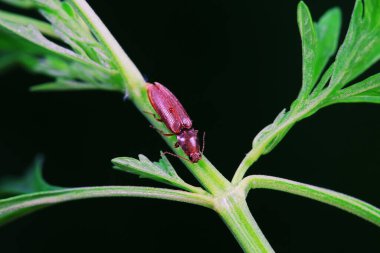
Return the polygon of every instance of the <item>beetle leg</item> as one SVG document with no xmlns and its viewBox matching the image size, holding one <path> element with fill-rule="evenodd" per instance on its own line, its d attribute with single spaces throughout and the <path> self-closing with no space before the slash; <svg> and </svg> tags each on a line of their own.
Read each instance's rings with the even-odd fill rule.
<svg viewBox="0 0 380 253">
<path fill-rule="evenodd" d="M 166 152 L 161 153 L 164 155 L 168 154 L 178 158 L 183 159 L 191 163 L 194 163 L 192 161 L 187 158 L 173 153 L 165 151 Z"/>
<path fill-rule="evenodd" d="M 162 135 L 167 136 L 172 136 L 176 134 L 170 133 L 164 133 L 161 131 L 159 131 Z"/>
<path fill-rule="evenodd" d="M 152 125 L 149 126 L 154 129 L 160 133 L 161 134 L 165 136 L 172 136 L 176 134 L 172 133 L 165 133 L 161 130 L 156 128 Z"/>
<path fill-rule="evenodd" d="M 163 122 L 161 118 L 157 117 L 157 115 L 151 112 L 145 111 L 142 112 L 152 115 L 154 118 L 156 120 L 160 122 Z"/>
</svg>

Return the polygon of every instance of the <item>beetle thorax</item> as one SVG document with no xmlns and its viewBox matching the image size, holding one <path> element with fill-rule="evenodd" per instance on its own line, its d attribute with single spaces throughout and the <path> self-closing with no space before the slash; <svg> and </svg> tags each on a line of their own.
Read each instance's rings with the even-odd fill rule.
<svg viewBox="0 0 380 253">
<path fill-rule="evenodd" d="M 177 135 L 177 140 L 178 144 L 189 157 L 192 162 L 196 162 L 201 159 L 201 155 L 199 142 L 198 137 L 197 135 L 198 131 L 193 129 L 184 129 L 181 133 Z"/>
</svg>

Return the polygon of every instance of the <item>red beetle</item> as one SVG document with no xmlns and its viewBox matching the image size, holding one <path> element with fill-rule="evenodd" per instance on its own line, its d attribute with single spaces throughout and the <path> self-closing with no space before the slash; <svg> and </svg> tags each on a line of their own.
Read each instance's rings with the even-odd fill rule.
<svg viewBox="0 0 380 253">
<path fill-rule="evenodd" d="M 168 90 L 165 86 L 157 82 L 153 84 L 149 83 L 147 85 L 148 96 L 151 104 L 161 119 L 155 118 L 160 121 L 164 122 L 168 129 L 170 129 L 172 133 L 163 135 L 169 136 L 172 135 L 177 135 L 177 141 L 174 147 L 181 147 L 189 158 L 191 162 L 196 163 L 202 158 L 202 152 L 200 150 L 199 140 L 197 135 L 199 131 L 192 128 L 192 122 L 190 118 L 182 105 L 172 92 Z"/>
</svg>

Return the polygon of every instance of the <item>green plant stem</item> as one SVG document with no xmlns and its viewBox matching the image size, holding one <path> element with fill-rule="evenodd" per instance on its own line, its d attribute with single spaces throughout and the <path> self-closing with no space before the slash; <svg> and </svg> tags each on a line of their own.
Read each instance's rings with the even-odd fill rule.
<svg viewBox="0 0 380 253">
<path fill-rule="evenodd" d="M 87 3 L 83 0 L 69 0 L 81 15 L 84 20 L 89 26 L 99 40 L 107 47 L 124 79 L 126 88 L 132 101 L 141 112 L 152 110 L 146 94 L 145 82 L 141 74 L 106 27 Z M 269 244 L 261 232 L 248 209 L 244 199 L 237 201 L 230 197 L 227 202 L 218 202 L 228 204 L 226 206 L 220 205 L 217 211 L 226 223 L 246 252 L 272 252 Z M 197 163 L 183 162 L 205 189 L 215 196 L 220 196 L 231 190 L 231 184 L 205 157 Z M 143 113 L 153 126 L 161 130 L 165 130 L 162 125 L 152 118 Z M 173 148 L 176 139 L 163 137 L 166 142 Z M 185 155 L 181 149 L 172 149 L 179 155 Z"/>
<path fill-rule="evenodd" d="M 372 205 L 346 195 L 325 189 L 284 179 L 266 176 L 251 176 L 243 179 L 244 175 L 250 166 L 263 154 L 268 153 L 271 149 L 280 139 L 276 138 L 292 127 L 298 121 L 310 115 L 317 110 L 323 107 L 321 103 L 327 96 L 343 86 L 336 84 L 331 84 L 326 88 L 327 83 L 332 73 L 328 72 L 316 88 L 314 94 L 310 94 L 312 87 L 302 88 L 301 94 L 285 117 L 273 124 L 273 128 L 267 128 L 263 139 L 259 138 L 237 169 L 231 184 L 205 157 L 196 164 L 182 160 L 186 166 L 209 193 L 199 194 L 175 190 L 144 187 L 119 187 L 115 186 L 97 187 L 88 187 L 72 189 L 46 191 L 0 200 L 0 223 L 10 218 L 22 215 L 49 205 L 70 200 L 99 197 L 139 197 L 165 199 L 195 204 L 214 209 L 220 216 L 229 228 L 245 252 L 274 252 L 252 216 L 245 199 L 250 189 L 263 188 L 282 191 L 324 202 L 357 215 L 375 224 L 380 226 L 380 210 Z M 106 27 L 85 0 L 66 0 L 73 5 L 99 41 L 103 44 L 110 54 L 115 65 L 124 81 L 123 87 L 118 87 L 122 92 L 127 91 L 130 99 L 141 112 L 153 110 L 147 98 L 145 80 L 137 68 Z M 47 36 L 56 37 L 51 25 L 41 21 L 10 13 L 0 11 L 0 19 L 25 24 L 32 24 Z M 185 156 L 184 152 L 180 149 L 174 149 L 173 145 L 176 141 L 175 137 L 166 138 L 162 135 L 164 139 L 172 148 L 177 155 Z M 166 132 L 166 128 L 151 117 L 143 113 L 150 123 L 160 130 Z M 17 30 L 4 25 L 7 30 L 19 34 Z M 7 65 L 12 59 L 6 58 L 2 62 Z M 44 46 L 30 39 L 29 40 L 39 46 Z M 26 7 L 34 5 L 20 4 Z M 63 57 L 70 57 L 61 52 Z M 342 78 L 336 78 L 333 80 L 342 80 Z M 199 189 L 189 187 L 195 191 Z"/>
<path fill-rule="evenodd" d="M 247 253 L 261 253 L 274 252 L 272 248 L 267 240 L 261 231 L 258 225 L 251 214 L 249 209 L 245 200 L 244 192 L 239 190 L 235 189 L 225 196 L 222 196 L 216 199 L 215 209 L 220 216 L 228 227 L 243 250 Z"/>
<path fill-rule="evenodd" d="M 305 197 L 325 203 L 336 207 L 356 215 L 380 227 L 380 210 L 374 206 L 365 202 L 347 195 L 323 188 L 276 177 L 257 175 L 246 177 L 240 184 L 238 188 L 248 194 L 250 189 L 258 189 L 260 188 L 281 191 Z"/>
<path fill-rule="evenodd" d="M 328 88 L 327 90 L 321 93 L 318 97 L 301 102 L 303 103 L 298 103 L 298 105 L 290 111 L 288 113 L 287 119 L 280 124 L 276 127 L 269 133 L 258 143 L 248 152 L 240 164 L 233 177 L 232 182 L 233 185 L 237 185 L 243 178 L 245 174 L 251 165 L 256 162 L 259 158 L 264 152 L 266 148 L 276 137 L 278 135 L 283 131 L 289 129 L 300 120 L 306 117 L 321 108 L 321 105 L 324 100 L 331 92 Z"/>
<path fill-rule="evenodd" d="M 288 120 L 285 121 L 276 128 L 269 134 L 267 135 L 265 139 L 264 139 L 249 151 L 244 158 L 236 171 L 232 180 L 232 184 L 235 185 L 239 183 L 243 178 L 245 174 L 251 165 L 256 162 L 263 153 L 267 145 L 283 130 L 295 124 L 298 119 L 299 118 L 293 117 Z"/>
<path fill-rule="evenodd" d="M 125 86 L 130 98 L 135 105 L 141 112 L 148 111 L 152 109 L 146 95 L 145 81 L 140 72 L 121 47 L 103 23 L 87 3 L 85 0 L 69 0 L 81 15 L 84 20 L 89 26 L 96 36 L 108 49 L 117 65 L 120 72 L 125 82 Z M 185 164 L 191 171 L 202 185 L 212 193 L 218 194 L 226 190 L 230 185 L 227 179 L 224 178 L 206 158 L 201 160 L 203 161 L 196 164 L 185 162 Z M 162 129 L 162 125 L 145 113 L 142 113 L 145 115 L 152 125 L 159 129 L 166 131 L 166 129 Z M 166 142 L 173 148 L 176 139 L 163 137 Z M 184 154 L 178 149 L 173 150 L 180 155 Z"/>
<path fill-rule="evenodd" d="M 51 205 L 64 202 L 81 199 L 104 197 L 132 197 L 151 198 L 177 201 L 194 204 L 211 208 L 213 207 L 213 199 L 203 194 L 190 193 L 185 191 L 168 189 L 147 187 L 125 186 L 103 186 L 101 187 L 86 187 L 40 192 L 20 195 L 15 197 L 0 200 L 0 225 L 12 219 Z"/>
<path fill-rule="evenodd" d="M 216 196 L 223 194 L 231 188 L 231 184 L 212 164 L 204 155 L 203 158 L 197 163 L 192 163 L 182 159 L 181 160 L 194 176 L 206 190 Z M 172 149 L 182 156 L 186 156 L 182 150 L 178 150 Z M 173 146 L 172 141 L 171 143 L 169 139 L 165 139 L 169 146 Z"/>
</svg>

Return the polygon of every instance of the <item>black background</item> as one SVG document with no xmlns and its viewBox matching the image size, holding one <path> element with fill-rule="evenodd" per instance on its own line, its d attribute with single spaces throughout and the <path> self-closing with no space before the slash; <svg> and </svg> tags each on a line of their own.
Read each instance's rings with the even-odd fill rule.
<svg viewBox="0 0 380 253">
<path fill-rule="evenodd" d="M 296 1 L 262 1 L 242 0 L 230 1 L 202 0 L 158 1 L 150 0 L 122 1 L 94 1 L 90 3 L 132 59 L 149 80 L 162 82 L 178 96 L 193 119 L 195 127 L 207 132 L 206 155 L 226 177 L 231 178 L 240 161 L 249 150 L 253 137 L 296 97 L 301 83 L 301 47 L 296 21 Z M 20 69 L 15 69 L 0 76 L 1 89 L 0 96 L 0 175 L 19 174 L 30 164 L 37 153 L 45 154 L 44 177 L 52 184 L 69 187 L 104 185 L 160 185 L 112 169 L 110 159 L 119 156 L 137 156 L 140 152 L 154 160 L 158 159 L 160 150 L 168 149 L 130 102 L 123 102 L 121 94 L 102 92 L 54 93 L 28 93 L 29 86 L 49 80 L 43 76 L 32 75 Z M 240 252 L 239 246 L 218 216 L 210 210 L 186 204 L 155 200 L 129 199 L 95 199 L 60 204 L 29 215 L 0 229 L 0 252 L 78 252 Z M 251 172 L 282 177 L 328 188 L 352 195 L 379 206 L 380 146 L 380 106 L 367 104 L 348 104 L 329 107 L 296 125 L 278 147 L 267 156 L 262 157 Z M 257 189 L 247 197 L 252 212 L 276 252 L 380 252 L 380 229 L 372 224 L 335 208 L 310 200 L 283 193 Z M 308 4 L 315 19 L 330 7 L 340 6 L 343 13 L 343 30 L 345 34 L 354 1 L 325 1 L 309 0 Z M 192 183 L 197 184 L 179 161 L 171 159 L 182 177 Z M 370 72 L 379 72 L 379 63 Z"/>
</svg>

